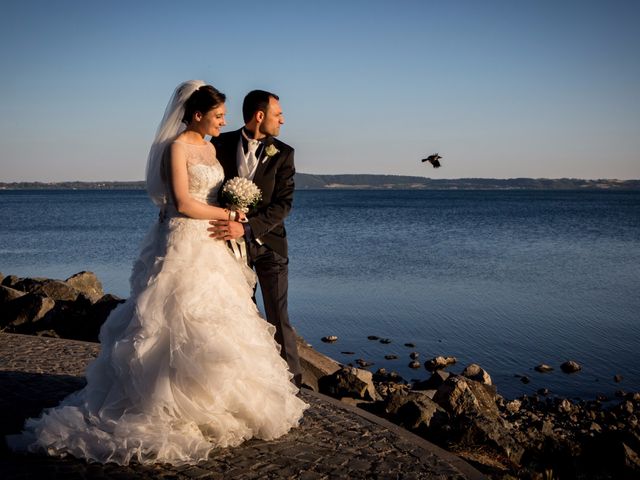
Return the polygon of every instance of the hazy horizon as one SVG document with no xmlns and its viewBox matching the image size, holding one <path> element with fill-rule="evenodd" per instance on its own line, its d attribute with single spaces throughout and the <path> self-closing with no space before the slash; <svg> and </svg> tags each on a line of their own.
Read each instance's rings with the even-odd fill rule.
<svg viewBox="0 0 640 480">
<path fill-rule="evenodd" d="M 171 93 L 178 83 L 193 77 L 208 81 L 227 94 L 227 131 L 241 127 L 241 99 L 250 89 L 261 88 L 279 93 L 286 120 L 279 138 L 296 148 L 296 169 L 317 174 L 370 174 L 422 176 L 433 179 L 518 178 L 640 179 L 640 18 L 640 3 L 632 0 L 583 0 L 516 2 L 501 0 L 444 2 L 409 0 L 392 4 L 381 0 L 311 3 L 276 0 L 270 3 L 191 0 L 187 8 L 169 1 L 101 2 L 27 0 L 5 4 L 0 22 L 0 182 L 129 181 L 143 178 L 148 149 Z M 438 151 L 444 158 L 440 170 L 421 163 L 420 159 Z"/>
<path fill-rule="evenodd" d="M 623 179 L 610 177 L 611 178 L 558 177 L 459 177 L 448 177 L 436 178 L 428 176 L 418 175 L 387 174 L 365 173 L 313 173 L 296 171 L 296 175 L 301 174 L 313 176 L 387 176 L 410 177 L 417 177 L 432 180 L 457 181 L 474 179 L 491 180 L 560 180 L 609 181 L 640 181 L 640 177 L 636 178 Z M 128 179 L 120 180 L 106 179 L 88 180 L 69 179 L 65 180 L 48 181 L 36 180 L 20 180 L 8 181 L 0 180 L 0 183 L 72 183 L 76 182 L 83 183 L 106 183 L 119 182 L 123 183 L 140 182 L 144 182 L 144 179 Z"/>
</svg>

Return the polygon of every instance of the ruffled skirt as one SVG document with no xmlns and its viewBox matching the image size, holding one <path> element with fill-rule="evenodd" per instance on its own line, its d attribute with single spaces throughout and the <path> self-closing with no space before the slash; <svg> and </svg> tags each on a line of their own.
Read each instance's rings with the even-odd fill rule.
<svg viewBox="0 0 640 480">
<path fill-rule="evenodd" d="M 113 311 L 100 331 L 101 353 L 87 368 L 85 388 L 66 397 L 58 407 L 46 410 L 39 418 L 28 419 L 22 434 L 7 437 L 11 449 L 63 456 L 68 454 L 91 461 L 127 464 L 133 459 L 141 463 L 189 464 L 206 459 L 214 448 L 235 446 L 252 437 L 268 440 L 278 438 L 297 425 L 308 405 L 299 399 L 286 363 L 279 355 L 280 348 L 274 339 L 275 328 L 262 319 L 252 299 L 255 276 L 251 270 L 237 261 L 223 242 L 208 237 L 206 221 L 181 218 L 172 218 L 153 227 L 145 239 L 131 277 L 131 297 Z"/>
</svg>

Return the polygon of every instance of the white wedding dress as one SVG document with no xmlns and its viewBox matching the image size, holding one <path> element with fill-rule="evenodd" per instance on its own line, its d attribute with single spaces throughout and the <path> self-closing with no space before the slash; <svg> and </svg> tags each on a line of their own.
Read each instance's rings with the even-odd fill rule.
<svg viewBox="0 0 640 480">
<path fill-rule="evenodd" d="M 223 241 L 208 237 L 208 221 L 184 218 L 169 204 L 166 218 L 153 226 L 145 239 L 131 276 L 131 297 L 112 312 L 100 331 L 101 353 L 87 368 L 85 388 L 66 397 L 58 407 L 45 410 L 41 417 L 28 419 L 21 434 L 8 437 L 10 447 L 17 450 L 72 456 L 102 463 L 111 462 L 126 465 L 133 459 L 141 463 L 187 464 L 206 459 L 213 449 L 237 445 L 252 437 L 269 440 L 280 437 L 298 424 L 307 405 L 297 397 L 298 390 L 290 381 L 292 377 L 274 339 L 275 328 L 262 319 L 252 299 L 255 277 L 253 271 L 235 259 Z M 207 145 L 188 145 L 190 194 L 202 202 L 215 203 L 224 173 L 216 159 L 214 146 Z"/>
</svg>

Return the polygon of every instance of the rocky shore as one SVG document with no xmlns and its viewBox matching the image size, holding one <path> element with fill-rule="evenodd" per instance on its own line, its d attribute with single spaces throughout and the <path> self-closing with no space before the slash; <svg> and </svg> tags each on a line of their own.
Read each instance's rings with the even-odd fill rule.
<svg viewBox="0 0 640 480">
<path fill-rule="evenodd" d="M 94 273 L 82 271 L 64 280 L 41 278 L 22 278 L 12 275 L 5 276 L 0 273 L 0 330 L 12 333 L 33 334 L 35 335 L 97 342 L 100 327 L 113 308 L 125 301 L 113 295 L 104 293 L 102 285 Z"/>
<path fill-rule="evenodd" d="M 488 373 L 479 366 L 472 363 L 459 375 L 449 373 L 442 369 L 436 369 L 428 380 L 411 384 L 384 370 L 373 373 L 353 367 L 340 367 L 336 372 L 319 380 L 320 391 L 381 416 L 456 454 L 492 478 L 502 479 L 599 478 L 605 479 L 640 478 L 640 429 L 637 422 L 640 412 L 640 393 L 620 393 L 616 400 L 607 402 L 599 400 L 577 402 L 564 398 L 541 394 L 508 400 L 499 395 Z"/>
<path fill-rule="evenodd" d="M 478 365 L 469 365 L 458 375 L 447 372 L 446 368 L 457 361 L 452 357 L 437 357 L 426 360 L 423 366 L 433 373 L 426 381 L 409 383 L 395 373 L 381 369 L 371 373 L 366 361 L 357 362 L 358 367 L 342 365 L 316 351 L 300 337 L 299 342 L 306 386 L 378 415 L 458 455 L 491 477 L 500 479 L 523 478 L 539 479 L 564 478 L 640 478 L 640 393 L 618 392 L 618 398 L 574 401 L 541 391 L 536 395 L 507 400 L 499 396 L 488 372 Z M 7 332 L 96 341 L 100 326 L 111 310 L 124 300 L 103 292 L 100 282 L 92 272 L 81 272 L 65 280 L 0 276 L 0 329 Z M 580 365 L 567 363 L 562 369 L 577 369 Z M 419 368 L 418 354 L 409 357 Z M 338 341 L 335 336 L 327 336 L 324 341 Z"/>
</svg>

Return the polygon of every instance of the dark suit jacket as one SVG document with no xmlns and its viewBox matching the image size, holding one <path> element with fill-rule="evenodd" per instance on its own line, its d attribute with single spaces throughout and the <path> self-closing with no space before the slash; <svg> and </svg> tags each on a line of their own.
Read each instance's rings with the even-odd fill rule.
<svg viewBox="0 0 640 480">
<path fill-rule="evenodd" d="M 270 136 L 265 142 L 265 147 L 271 143 L 280 151 L 271 157 L 267 157 L 263 148 L 253 181 L 260 189 L 262 193 L 262 199 L 255 209 L 247 214 L 253 238 L 259 240 L 283 257 L 288 257 L 288 248 L 284 221 L 292 207 L 294 191 L 294 177 L 295 173 L 294 158 L 294 148 Z M 242 130 L 230 131 L 210 139 L 216 149 L 217 158 L 223 167 L 225 175 L 225 181 L 238 176 L 237 163 L 237 150 Z"/>
</svg>

